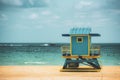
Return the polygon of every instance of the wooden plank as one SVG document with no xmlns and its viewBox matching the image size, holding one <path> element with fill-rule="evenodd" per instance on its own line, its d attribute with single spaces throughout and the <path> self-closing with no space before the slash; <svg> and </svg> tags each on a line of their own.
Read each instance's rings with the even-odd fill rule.
<svg viewBox="0 0 120 80">
<path fill-rule="evenodd" d="M 74 69 L 62 69 L 59 71 L 64 72 L 100 72 L 101 69 L 97 69 L 89 68 L 78 68 Z"/>
</svg>

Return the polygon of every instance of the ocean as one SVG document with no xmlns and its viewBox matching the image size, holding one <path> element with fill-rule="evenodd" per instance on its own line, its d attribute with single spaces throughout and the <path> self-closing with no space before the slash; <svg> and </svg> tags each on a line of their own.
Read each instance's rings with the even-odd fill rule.
<svg viewBox="0 0 120 80">
<path fill-rule="evenodd" d="M 22 65 L 20 66 L 27 65 L 34 65 L 38 66 L 49 65 L 61 65 L 61 67 L 64 63 L 65 59 L 63 57 L 62 59 L 61 46 L 66 45 L 70 45 L 67 43 L 0 43 L 0 66 L 9 65 Z M 101 58 L 100 56 L 99 60 L 102 66 L 103 65 L 116 65 L 120 66 L 120 44 L 110 43 L 101 43 L 97 44 L 92 44 L 95 45 L 99 45 L 101 48 L 100 53 L 101 51 Z"/>
</svg>

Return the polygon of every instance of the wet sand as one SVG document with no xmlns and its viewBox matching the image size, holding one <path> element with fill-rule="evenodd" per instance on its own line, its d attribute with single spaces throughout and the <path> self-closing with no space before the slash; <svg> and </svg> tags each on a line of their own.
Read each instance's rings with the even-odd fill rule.
<svg viewBox="0 0 120 80">
<path fill-rule="evenodd" d="M 120 66 L 105 66 L 101 68 L 103 69 L 99 72 L 60 72 L 60 70 L 62 66 L 0 66 L 0 80 L 120 80 Z"/>
</svg>

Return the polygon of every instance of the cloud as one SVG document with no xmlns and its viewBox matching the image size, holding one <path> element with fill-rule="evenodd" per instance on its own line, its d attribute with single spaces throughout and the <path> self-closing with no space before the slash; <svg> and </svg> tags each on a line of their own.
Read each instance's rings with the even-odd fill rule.
<svg viewBox="0 0 120 80">
<path fill-rule="evenodd" d="M 60 19 L 60 16 L 54 15 L 56 16 L 53 16 L 54 19 Z"/>
<path fill-rule="evenodd" d="M 0 0 L 0 4 L 3 6 L 8 6 L 6 5 L 11 6 L 22 6 L 23 5 L 22 0 Z"/>
<path fill-rule="evenodd" d="M 56 15 L 50 11 L 49 10 L 45 10 L 41 12 L 42 15 L 49 16 L 53 19 L 60 19 L 60 16 Z"/>
<path fill-rule="evenodd" d="M 4 14 L 0 14 L 0 20 L 8 20 L 8 17 Z"/>
<path fill-rule="evenodd" d="M 27 0 L 25 1 L 27 2 L 23 1 L 24 5 L 24 7 L 28 7 L 26 8 L 33 7 L 45 7 L 49 4 L 44 0 Z"/>
<path fill-rule="evenodd" d="M 75 4 L 75 9 L 80 10 L 84 10 L 82 11 L 87 10 L 85 11 L 91 10 L 95 11 L 96 10 L 100 10 L 98 11 L 103 10 L 115 9 L 120 10 L 120 5 L 119 7 L 120 3 L 120 0 L 102 0 L 104 1 L 98 0 L 81 0 Z"/>
<path fill-rule="evenodd" d="M 29 2 L 31 5 L 35 5 L 34 4 L 33 0 L 29 0 Z"/>
<path fill-rule="evenodd" d="M 48 4 L 52 1 L 50 0 L 44 0 L 46 4 L 47 2 Z"/>
<path fill-rule="evenodd" d="M 13 0 L 13 3 L 11 4 L 18 6 L 22 6 L 23 4 L 21 0 Z"/>
<path fill-rule="evenodd" d="M 37 29 L 42 29 L 44 27 L 41 25 L 39 25 L 34 27 Z"/>
<path fill-rule="evenodd" d="M 38 14 L 34 13 L 33 13 L 28 17 L 31 19 L 36 19 L 40 16 Z"/>
<path fill-rule="evenodd" d="M 48 4 L 49 3 L 45 1 L 47 0 L 43 1 L 45 0 L 0 0 L 0 7 L 3 8 L 17 7 L 25 8 L 29 8 L 40 7 L 46 7 Z"/>
<path fill-rule="evenodd" d="M 46 10 L 47 11 L 42 11 L 41 14 L 44 15 L 50 15 L 52 13 L 50 11 Z"/>
<path fill-rule="evenodd" d="M 64 20 L 63 24 L 67 25 L 65 26 L 74 27 L 79 26 L 83 24 L 84 23 L 80 23 L 78 20 L 77 22 L 73 20 Z"/>
<path fill-rule="evenodd" d="M 78 2 L 75 6 L 75 9 L 87 8 L 86 7 L 88 8 L 93 6 L 93 2 L 89 1 L 82 1 Z"/>
<path fill-rule="evenodd" d="M 111 9 L 111 11 L 110 9 L 111 13 L 119 14 L 120 16 L 120 9 Z"/>
</svg>

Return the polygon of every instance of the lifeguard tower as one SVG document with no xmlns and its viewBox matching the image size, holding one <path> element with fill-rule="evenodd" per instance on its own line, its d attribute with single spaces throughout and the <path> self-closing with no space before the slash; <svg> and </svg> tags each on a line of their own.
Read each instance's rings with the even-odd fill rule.
<svg viewBox="0 0 120 80">
<path fill-rule="evenodd" d="M 92 46 L 91 41 L 91 37 L 98 36 L 100 36 L 100 34 L 96 33 L 89 33 L 91 32 L 91 28 L 73 28 L 71 29 L 69 34 L 62 34 L 62 36 L 70 37 L 70 46 L 64 46 L 62 47 L 62 51 L 63 55 L 62 53 L 63 58 L 65 58 L 66 59 L 62 69 L 60 71 L 64 72 L 73 71 L 73 72 L 76 71 L 100 71 L 101 69 L 100 65 L 97 59 L 98 58 L 100 57 L 100 47 L 96 46 Z"/>
</svg>

